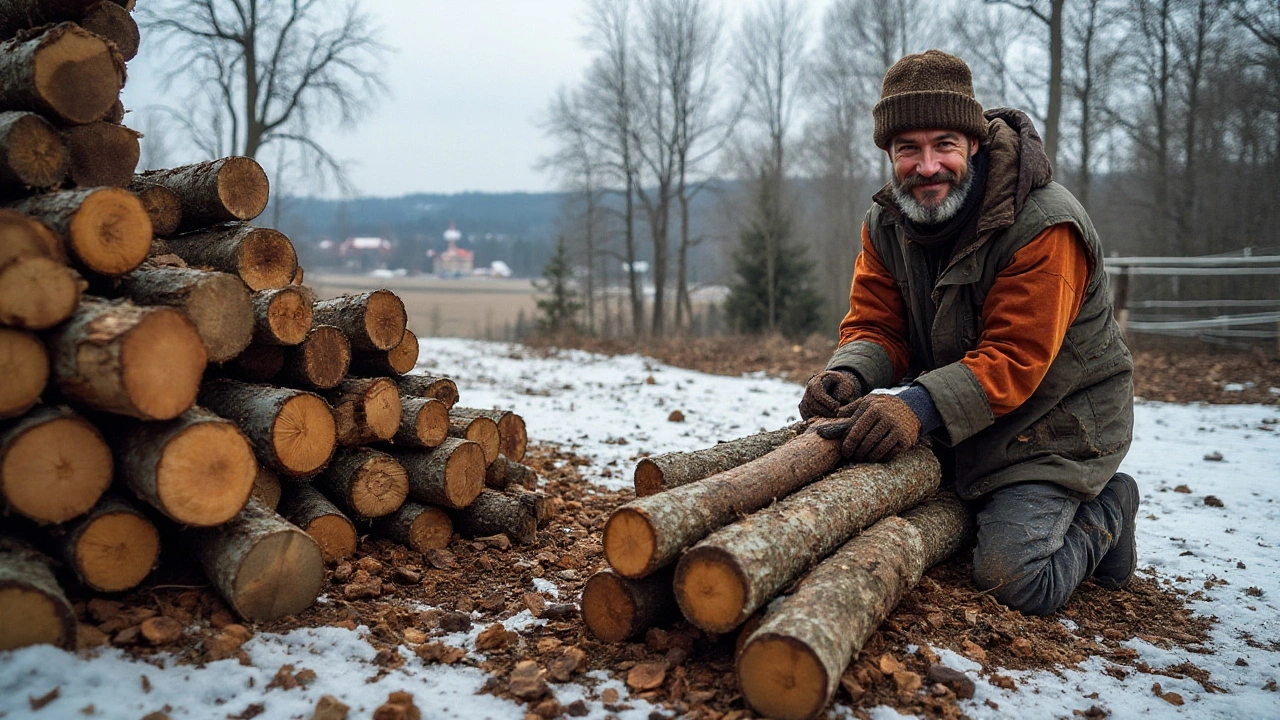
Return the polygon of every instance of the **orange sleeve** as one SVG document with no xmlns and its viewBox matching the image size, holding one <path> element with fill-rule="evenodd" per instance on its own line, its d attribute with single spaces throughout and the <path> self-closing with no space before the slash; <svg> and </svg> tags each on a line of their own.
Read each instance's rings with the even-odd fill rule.
<svg viewBox="0 0 1280 720">
<path fill-rule="evenodd" d="M 840 324 L 839 346 L 858 340 L 872 341 L 884 348 L 892 361 L 895 378 L 901 378 L 907 371 L 909 353 L 906 339 L 907 327 L 905 304 L 899 288 L 873 247 L 864 222 L 862 229 L 862 249 L 857 259 L 850 294 L 850 310 Z"/>
<path fill-rule="evenodd" d="M 1047 229 L 1014 254 L 1010 263 L 997 277 L 982 307 L 982 332 L 978 346 L 961 360 L 974 374 L 986 393 L 994 416 L 999 417 L 1017 408 L 1035 391 L 1060 349 L 1068 328 L 1078 314 L 1090 272 L 1089 255 L 1074 226 L 1060 223 Z"/>
</svg>

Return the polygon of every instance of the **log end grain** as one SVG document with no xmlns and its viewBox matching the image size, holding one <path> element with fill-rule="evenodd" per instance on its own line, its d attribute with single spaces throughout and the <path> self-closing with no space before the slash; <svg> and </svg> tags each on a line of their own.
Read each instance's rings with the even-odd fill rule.
<svg viewBox="0 0 1280 720">
<path fill-rule="evenodd" d="M 441 549 L 446 548 L 452 537 L 453 533 L 452 522 L 447 513 L 441 509 L 431 506 L 424 506 L 422 510 L 413 520 L 408 532 L 409 546 L 416 551 L 423 552 L 432 549 Z"/>
<path fill-rule="evenodd" d="M 456 447 L 446 460 L 444 472 L 445 482 L 445 493 L 450 508 L 461 509 L 472 503 L 484 489 L 484 477 L 486 466 L 484 453 L 480 446 L 472 442 L 463 442 Z"/>
<path fill-rule="evenodd" d="M 241 354 L 249 345 L 252 339 L 254 319 L 251 293 L 240 279 L 228 273 L 213 272 L 202 274 L 201 278 L 192 288 L 183 309 L 194 323 L 205 346 L 209 362 L 224 362 Z"/>
<path fill-rule="evenodd" d="M 121 188 L 102 188 L 93 190 L 84 198 L 71 218 L 68 228 L 68 241 L 73 255 L 88 269 L 107 276 L 118 276 L 136 268 L 146 257 L 151 247 L 152 229 L 149 217 L 137 196 Z"/>
<path fill-rule="evenodd" d="M 646 457 L 638 463 L 633 474 L 635 493 L 637 497 L 643 497 L 660 493 L 664 488 L 663 471 L 659 465 Z"/>
<path fill-rule="evenodd" d="M 321 389 L 333 388 L 339 384 L 346 375 L 350 365 L 351 352 L 349 342 L 341 330 L 333 326 L 318 325 L 313 327 L 301 345 L 286 349 L 285 367 L 283 371 L 291 381 Z"/>
<path fill-rule="evenodd" d="M 433 398 L 418 398 L 401 396 L 402 409 L 401 428 L 395 440 L 413 446 L 431 448 L 440 445 L 448 435 L 448 410 L 444 403 Z"/>
<path fill-rule="evenodd" d="M 0 376 L 5 380 L 0 385 L 0 419 L 18 416 L 24 413 L 37 403 L 48 381 L 49 375 L 49 359 L 44 344 L 32 333 L 0 327 Z"/>
<path fill-rule="evenodd" d="M 120 592 L 135 587 L 145 579 L 157 562 L 160 548 L 159 535 L 154 524 L 138 511 L 119 511 L 105 513 L 91 518 L 79 532 L 73 554 L 73 563 L 77 574 L 88 587 L 101 592 Z"/>
<path fill-rule="evenodd" d="M 655 569 L 652 564 L 656 555 L 657 539 L 655 531 L 647 515 L 638 509 L 624 506 L 615 510 L 607 522 L 603 532 L 603 543 L 605 556 L 611 567 L 622 576 L 630 578 L 642 577 Z"/>
<path fill-rule="evenodd" d="M 397 386 L 390 379 L 380 378 L 375 381 L 366 393 L 364 414 L 370 429 L 376 437 L 382 440 L 391 440 L 398 430 L 401 422 L 402 406 Z"/>
<path fill-rule="evenodd" d="M 375 452 L 370 454 L 350 483 L 349 499 L 352 509 L 365 518 L 378 518 L 396 511 L 407 499 L 409 482 L 407 473 L 403 465 L 391 456 L 384 453 Z"/>
<path fill-rule="evenodd" d="M 207 361 L 206 350 L 192 321 L 179 311 L 162 307 L 147 308 L 147 313 L 128 334 L 121 344 L 119 355 L 123 388 L 133 411 L 128 413 L 141 419 L 164 420 L 176 417 L 193 405 Z"/>
<path fill-rule="evenodd" d="M 39 523 L 62 523 L 86 512 L 96 504 L 111 483 L 113 467 L 111 451 L 95 427 L 69 410 L 54 408 L 41 408 L 19 422 L 1 437 L 0 492 L 9 509 Z"/>
<path fill-rule="evenodd" d="M 236 254 L 236 264 L 240 276 L 252 291 L 284 287 L 290 284 L 298 266 L 295 248 L 287 237 L 278 231 L 266 228 L 255 228 L 252 232 L 246 235 L 240 244 Z"/>
<path fill-rule="evenodd" d="M 93 6 L 89 13 L 78 21 L 83 28 L 113 42 L 125 61 L 132 60 L 137 54 L 140 42 L 139 28 L 128 10 L 114 2 L 102 2 Z"/>
<path fill-rule="evenodd" d="M 301 527 L 318 545 L 326 562 L 330 562 L 348 557 L 356 552 L 358 541 L 357 532 L 351 521 L 341 514 L 329 514 L 317 517 Z"/>
<path fill-rule="evenodd" d="M 404 374 L 410 372 L 416 365 L 420 350 L 418 338 L 414 333 L 406 328 L 400 342 L 394 348 L 387 352 L 387 361 L 391 368 L 398 374 Z"/>
<path fill-rule="evenodd" d="M 156 469 L 156 494 L 165 513 L 174 520 L 185 525 L 205 527 L 223 524 L 238 514 L 249 499 L 257 472 L 257 464 L 250 443 L 234 424 L 219 419 L 213 422 L 198 422 L 185 428 L 167 443 Z"/>
<path fill-rule="evenodd" d="M 826 706 L 829 695 L 827 672 L 823 664 L 814 654 L 811 648 L 788 637 L 765 633 L 754 636 L 746 645 L 738 660 L 738 676 L 745 698 L 752 708 L 765 717 L 789 720 L 806 720 L 815 716 Z"/>
<path fill-rule="evenodd" d="M 674 584 L 675 595 L 681 611 L 690 622 L 704 631 L 716 633 L 728 633 L 747 619 L 749 613 L 745 612 L 747 596 L 747 581 L 733 557 L 719 548 L 707 546 L 695 546 L 684 554 L 677 566 Z"/>
<path fill-rule="evenodd" d="M 264 342 L 288 346 L 296 345 L 304 341 L 313 324 L 312 301 L 307 291 L 295 286 L 261 292 L 260 297 L 255 297 L 255 306 L 262 305 L 261 318 L 256 336 Z"/>
<path fill-rule="evenodd" d="M 630 638 L 637 628 L 636 616 L 638 611 L 635 600 L 627 589 L 623 580 L 613 573 L 601 572 L 592 576 L 585 585 L 582 593 L 581 606 L 583 620 L 589 631 L 601 642 L 610 643 L 619 642 Z"/>
<path fill-rule="evenodd" d="M 47 257 L 65 262 L 66 258 L 61 242 L 49 227 L 37 219 L 15 210 L 7 209 L 0 209 L 0 264 L 13 258 L 33 255 Z"/>
<path fill-rule="evenodd" d="M 83 124 L 99 120 L 108 112 L 116 100 L 123 81 L 123 65 L 117 53 L 101 38 L 73 24 L 65 23 L 50 30 L 35 57 L 33 63 L 35 91 L 58 116 L 72 124 Z"/>
<path fill-rule="evenodd" d="M 411 374 L 406 374 L 395 379 L 400 388 L 402 395 L 434 398 L 443 402 L 448 409 L 454 408 L 459 398 L 459 394 L 456 383 L 451 379 L 446 377 Z"/>
<path fill-rule="evenodd" d="M 336 447 L 336 426 L 331 408 L 324 400 L 312 394 L 302 393 L 286 401 L 275 418 L 271 431 L 271 439 L 276 458 L 287 471 L 296 476 L 305 476 L 320 470 L 329 460 Z"/>
<path fill-rule="evenodd" d="M 7 263 L 0 263 L 0 324 L 26 329 L 39 330 L 50 328 L 71 316 L 81 297 L 82 281 L 77 273 L 56 260 L 45 257 L 30 256 L 14 258 Z"/>
<path fill-rule="evenodd" d="M 97 122 L 68 129 L 64 134 L 70 158 L 68 173 L 71 184 L 83 187 L 127 187 L 132 180 L 140 157 L 140 134 L 122 125 L 108 122 Z"/>
<path fill-rule="evenodd" d="M 402 299 L 389 290 L 382 289 L 370 293 L 365 307 L 364 320 L 365 334 L 376 349 L 387 351 L 397 348 L 405 338 L 407 315 Z"/>
<path fill-rule="evenodd" d="M 521 416 L 512 412 L 503 412 L 497 422 L 497 426 L 499 437 L 499 452 L 514 462 L 519 462 L 523 460 L 526 454 L 528 441 L 526 424 Z"/>
<path fill-rule="evenodd" d="M 317 543 L 305 532 L 286 524 L 277 531 L 258 539 L 239 559 L 234 575 L 235 579 L 228 600 L 241 616 L 252 621 L 263 622 L 298 613 L 310 606 L 315 600 L 322 586 L 324 575 L 323 555 Z"/>
<path fill-rule="evenodd" d="M 247 221 L 259 216 L 266 208 L 269 198 L 269 179 L 262 167 L 253 159 L 246 157 L 231 157 L 226 159 L 217 170 L 217 194 L 223 206 L 236 218 Z M 289 279 L 294 275 L 291 271 Z"/>
<path fill-rule="evenodd" d="M 497 424 L 490 418 L 481 416 L 472 419 L 468 422 L 462 423 L 455 420 L 452 425 L 450 432 L 452 436 L 464 438 L 479 445 L 483 453 L 485 466 L 493 462 L 497 457 L 500 451 L 500 438 Z"/>
<path fill-rule="evenodd" d="M 67 173 L 70 156 L 66 145 L 53 127 L 42 117 L 34 113 L 21 113 L 8 124 L 3 143 L 4 158 L 0 164 L 8 168 L 12 173 L 11 181 L 28 187 L 44 189 L 53 187 L 61 183 Z"/>
</svg>

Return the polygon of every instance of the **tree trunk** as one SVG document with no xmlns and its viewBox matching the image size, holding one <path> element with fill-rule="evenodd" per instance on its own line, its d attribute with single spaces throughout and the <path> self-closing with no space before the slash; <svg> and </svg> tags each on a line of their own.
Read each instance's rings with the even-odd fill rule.
<svg viewBox="0 0 1280 720">
<path fill-rule="evenodd" d="M 634 484 L 637 497 L 644 497 L 694 482 L 731 469 L 761 457 L 778 448 L 801 433 L 805 425 L 801 423 L 789 427 L 721 442 L 710 448 L 691 452 L 673 452 L 641 459 L 634 470 Z"/>
<path fill-rule="evenodd" d="M 282 492 L 282 485 L 277 474 L 259 464 L 250 495 L 250 499 L 268 509 L 275 511 L 280 503 Z"/>
<path fill-rule="evenodd" d="M 171 306 L 183 311 L 193 322 L 211 362 L 224 362 L 237 356 L 248 347 L 253 335 L 254 310 L 251 295 L 239 277 L 226 273 L 157 265 L 148 263 L 122 277 L 119 283 L 119 290 L 139 304 Z"/>
<path fill-rule="evenodd" d="M 495 423 L 498 435 L 498 452 L 516 462 L 523 460 L 527 447 L 527 433 L 524 419 L 518 414 L 509 411 L 454 407 L 450 411 L 450 419 L 465 421 L 483 417 L 491 420 Z"/>
<path fill-rule="evenodd" d="M 33 256 L 49 257 L 65 263 L 67 259 L 62 242 L 46 224 L 35 218 L 12 209 L 0 208 L 0 264 L 16 257 Z"/>
<path fill-rule="evenodd" d="M 5 382 L 0 384 L 0 420 L 21 415 L 36 405 L 47 384 L 49 375 L 49 359 L 45 347 L 35 335 L 27 332 L 0 327 L 0 377 L 5 378 Z"/>
<path fill-rule="evenodd" d="M 0 44 L 0 110 L 29 110 L 67 124 L 83 124 L 97 121 L 106 115 L 116 100 L 125 78 L 124 63 L 119 52 L 102 39 L 72 23 L 61 23 L 33 37 L 22 35 Z"/>
<path fill-rule="evenodd" d="M 70 157 L 66 144 L 56 130 L 42 117 L 34 113 L 14 111 L 0 113 L 0 188 L 12 195 L 30 188 L 45 190 L 59 185 L 66 176 Z"/>
<path fill-rule="evenodd" d="M 839 442 L 822 438 L 814 432 L 806 432 L 761 458 L 702 480 L 652 496 L 635 500 L 615 510 L 606 525 L 603 534 L 604 553 L 611 567 L 624 576 L 632 578 L 643 577 L 674 560 L 686 547 L 739 517 L 759 509 L 828 473 L 840 462 Z"/>
<path fill-rule="evenodd" d="M 483 454 L 485 466 L 494 461 L 499 453 L 499 437 L 497 423 L 488 417 L 472 415 L 466 413 L 456 414 L 457 408 L 451 408 L 449 412 L 449 428 L 448 433 L 450 437 L 461 438 L 477 443 Z"/>
<path fill-rule="evenodd" d="M 410 479 L 405 466 L 391 455 L 370 448 L 338 449 L 330 463 L 312 483 L 357 521 L 381 517 L 396 511 L 404 502 L 409 493 Z"/>
<path fill-rule="evenodd" d="M 116 465 L 123 481 L 139 498 L 179 524 L 202 527 L 214 526 L 230 520 L 246 505 L 253 487 L 257 466 L 250 442 L 234 423 L 197 406 L 174 420 L 160 423 L 113 423 L 106 430 L 118 454 Z"/>
<path fill-rule="evenodd" d="M 589 631 L 602 643 L 615 643 L 642 635 L 650 628 L 675 619 L 678 615 L 676 603 L 672 590 L 672 576 L 670 568 L 641 579 L 627 579 L 608 569 L 600 570 L 588 580 L 582 591 L 581 610 L 583 620 Z"/>
<path fill-rule="evenodd" d="M 337 431 L 337 442 L 344 447 L 355 447 L 382 440 L 391 440 L 400 429 L 402 417 L 402 406 L 397 386 L 389 378 L 349 378 L 341 381 L 336 387 L 321 393 L 333 408 Z"/>
<path fill-rule="evenodd" d="M 109 276 L 119 276 L 136 268 L 146 257 L 151 245 L 152 227 L 145 210 L 136 196 L 125 190 L 117 188 L 85 188 L 52 192 L 27 198 L 14 204 L 14 208 L 40 220 L 60 239 L 67 257 L 80 267 L 94 274 Z"/>
<path fill-rule="evenodd" d="M 326 325 L 314 325 L 303 342 L 298 345 L 284 348 L 284 362 L 279 374 L 281 383 L 319 389 L 329 389 L 337 386 L 346 375 L 349 368 L 351 353 L 347 338 L 338 328 Z"/>
<path fill-rule="evenodd" d="M 483 479 L 485 467 L 482 451 L 476 443 L 456 438 L 449 438 L 433 450 L 415 450 L 395 451 L 394 456 L 405 467 L 409 477 L 409 497 L 421 503 L 427 503 L 451 509 L 461 509 L 474 501 L 484 487 Z"/>
<path fill-rule="evenodd" d="M 68 408 L 48 405 L 37 408 L 21 418 L 0 425 L 0 498 L 5 514 L 15 513 L 41 524 L 64 522 L 84 513 L 94 506 L 111 484 L 113 466 L 111 450 L 95 427 Z"/>
<path fill-rule="evenodd" d="M 126 62 L 132 60 L 137 54 L 140 42 L 140 35 L 138 26 L 127 9 L 116 3 L 103 1 L 97 4 L 83 17 L 78 21 L 81 27 L 113 42 Z"/>
<path fill-rule="evenodd" d="M 451 379 L 446 377 L 410 374 L 393 378 L 399 387 L 401 394 L 416 397 L 423 397 L 434 398 L 444 403 L 447 409 L 453 407 L 459 399 L 459 393 L 455 382 Z"/>
<path fill-rule="evenodd" d="M 336 446 L 336 428 L 331 408 L 319 396 L 305 391 L 246 383 L 228 379 L 212 379 L 205 383 L 200 394 L 201 406 L 235 422 L 251 442 L 259 461 L 271 469 L 288 477 L 299 478 L 315 474 L 327 464 Z"/>
<path fill-rule="evenodd" d="M 354 554 L 358 543 L 357 531 L 352 521 L 320 492 L 310 485 L 289 485 L 288 492 L 284 493 L 280 506 L 279 514 L 312 537 L 317 544 L 326 562 L 343 559 Z"/>
<path fill-rule="evenodd" d="M 295 249 L 287 237 L 276 230 L 237 224 L 217 227 L 168 238 L 167 243 L 171 251 L 192 266 L 231 273 L 241 278 L 252 291 L 284 287 L 289 285 L 298 266 Z M 182 213 L 185 221 L 186 208 Z"/>
<path fill-rule="evenodd" d="M 276 514 L 250 502 L 239 515 L 221 527 L 191 531 L 191 540 L 208 577 L 233 609 L 242 617 L 253 622 L 264 622 L 300 612 L 310 606 L 318 596 L 324 581 L 324 560 L 318 545 L 311 537 Z"/>
<path fill-rule="evenodd" d="M 86 297 L 77 308 L 72 318 L 49 334 L 46 339 L 51 358 L 52 376 L 59 391 L 67 397 L 95 409 L 147 420 L 167 420 L 178 416 L 193 405 L 206 363 L 206 352 L 194 324 L 179 311 L 164 307 L 141 307 L 125 302 Z"/>
<path fill-rule="evenodd" d="M 899 517 L 887 517 L 846 544 L 805 578 L 793 594 L 772 606 L 760 626 L 747 641 L 737 663 L 739 683 L 749 704 L 758 712 L 770 718 L 809 718 L 818 714 L 831 700 L 843 671 L 868 638 L 927 569 L 953 553 L 972 529 L 972 520 L 964 506 L 953 497 L 928 502 Z"/>
<path fill-rule="evenodd" d="M 299 286 L 289 285 L 284 287 L 264 290 L 253 293 L 252 302 L 254 319 L 253 340 L 255 344 L 287 346 L 297 345 L 304 341 L 313 324 L 312 295 L 310 289 Z"/>
<path fill-rule="evenodd" d="M 273 380 L 282 370 L 285 360 L 285 350 L 283 346 L 250 344 L 242 353 L 223 365 L 223 369 L 239 378 L 250 382 L 261 383 L 267 383 Z"/>
<path fill-rule="evenodd" d="M 122 125 L 101 121 L 73 127 L 63 133 L 70 160 L 68 170 L 71 183 L 81 187 L 111 186 L 124 188 L 131 184 L 140 156 L 140 133 Z"/>
<path fill-rule="evenodd" d="M 537 525 L 537 511 L 536 498 L 513 495 L 486 489 L 479 494 L 474 501 L 462 509 L 449 512 L 454 528 L 461 536 L 468 538 L 486 537 L 503 533 L 514 542 L 522 544 L 531 544 L 536 541 Z"/>
<path fill-rule="evenodd" d="M 394 541 L 421 553 L 433 549 L 443 549 L 448 545 L 453 533 L 453 526 L 448 514 L 440 508 L 408 501 L 396 512 L 375 520 L 372 526 L 374 534 Z"/>
<path fill-rule="evenodd" d="M 135 177 L 134 187 L 161 185 L 174 191 L 181 201 L 182 219 L 180 230 L 194 230 L 229 221 L 248 221 L 258 216 L 267 206 L 269 195 L 269 181 L 267 175 L 256 161 L 248 157 L 230 157 L 170 169 L 147 171 Z"/>
<path fill-rule="evenodd" d="M 144 209 L 151 221 L 154 235 L 166 237 L 175 233 L 180 225 L 182 218 L 182 208 L 179 196 L 172 190 L 162 185 L 141 185 L 131 179 L 128 189 L 136 194 L 140 200 Z"/>
<path fill-rule="evenodd" d="M 402 300 L 389 290 L 378 290 L 357 295 L 352 295 L 316 302 L 313 308 L 315 323 L 337 326 L 347 336 L 353 350 L 364 351 L 388 351 L 397 347 L 404 338 L 407 316 Z"/>
<path fill-rule="evenodd" d="M 942 475 L 937 459 L 927 447 L 918 446 L 889 464 L 858 464 L 836 472 L 750 516 L 717 531 L 682 554 L 675 573 L 675 593 L 683 614 L 695 625 L 707 632 L 726 633 L 738 626 L 783 589 L 859 531 L 877 521 L 918 504 L 937 489 Z"/>
<path fill-rule="evenodd" d="M 0 325 L 32 330 L 44 330 L 62 322 L 72 315 L 80 299 L 83 282 L 79 274 L 54 259 L 38 256 L 26 256 L 0 261 Z"/>
<path fill-rule="evenodd" d="M 433 448 L 441 444 L 448 436 L 449 420 L 448 411 L 444 403 L 434 398 L 422 398 L 403 395 L 400 399 L 402 407 L 399 427 L 392 441 L 398 446 L 424 448 Z"/>
<path fill-rule="evenodd" d="M 159 534 L 154 524 L 136 504 L 124 496 L 112 493 L 106 495 L 82 518 L 68 526 L 66 532 L 60 539 L 63 560 L 83 585 L 98 592 L 120 592 L 134 588 L 146 578 L 158 561 L 160 546 Z"/>
<path fill-rule="evenodd" d="M 0 535 L 0 616 L 6 620 L 0 624 L 0 652 L 38 644 L 50 644 L 73 651 L 76 644 L 77 621 L 74 609 L 55 580 L 51 560 L 24 543 Z"/>
<path fill-rule="evenodd" d="M 514 485 L 529 490 L 537 489 L 537 474 L 533 469 L 526 465 L 511 460 L 504 455 L 500 453 L 496 459 L 486 467 L 485 478 L 485 485 L 491 489 L 502 490 Z"/>
<path fill-rule="evenodd" d="M 402 375 L 409 372 L 415 367 L 419 354 L 419 345 L 417 336 L 406 328 L 401 342 L 389 351 L 353 351 L 352 362 L 352 372 L 360 375 L 377 376 L 385 376 Z"/>
</svg>

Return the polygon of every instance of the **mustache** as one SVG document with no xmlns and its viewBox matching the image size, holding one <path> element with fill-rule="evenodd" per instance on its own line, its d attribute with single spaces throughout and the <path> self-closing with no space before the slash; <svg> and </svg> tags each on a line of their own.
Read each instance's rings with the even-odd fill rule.
<svg viewBox="0 0 1280 720">
<path fill-rule="evenodd" d="M 942 169 L 933 175 L 927 178 L 922 176 L 917 173 L 913 173 L 905 178 L 899 183 L 899 187 L 905 190 L 910 190 L 923 185 L 945 182 L 953 186 L 958 186 L 960 179 L 956 173 L 946 169 Z"/>
</svg>

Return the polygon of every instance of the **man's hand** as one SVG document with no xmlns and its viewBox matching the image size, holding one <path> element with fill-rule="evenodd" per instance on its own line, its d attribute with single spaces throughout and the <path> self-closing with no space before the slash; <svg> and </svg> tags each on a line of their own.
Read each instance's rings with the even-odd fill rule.
<svg viewBox="0 0 1280 720">
<path fill-rule="evenodd" d="M 872 394 L 859 399 L 842 409 L 840 414 L 848 416 L 846 420 L 827 424 L 816 431 L 826 440 L 842 438 L 841 453 L 844 458 L 858 462 L 873 462 L 890 461 L 917 443 L 920 432 L 920 421 L 911 407 L 896 396 L 885 394 Z"/>
<path fill-rule="evenodd" d="M 807 420 L 813 417 L 836 417 L 839 410 L 845 405 L 856 399 L 859 394 L 859 384 L 853 373 L 837 370 L 828 370 L 813 376 L 809 381 L 799 407 L 802 419 Z"/>
</svg>

